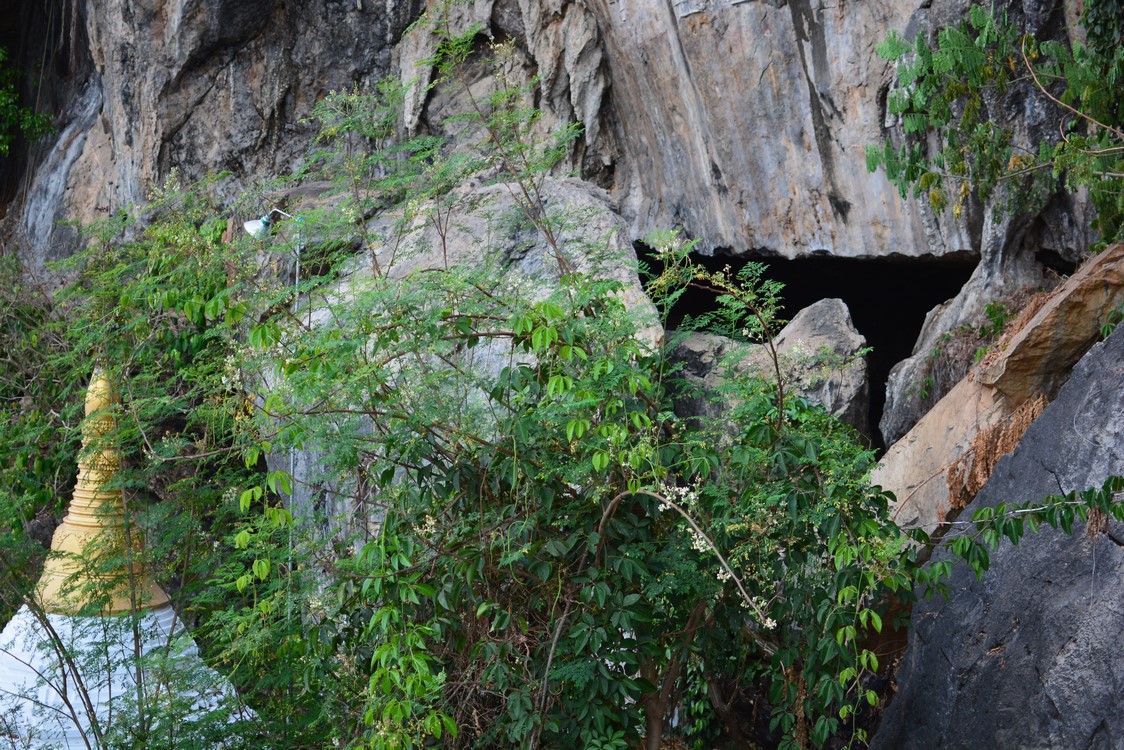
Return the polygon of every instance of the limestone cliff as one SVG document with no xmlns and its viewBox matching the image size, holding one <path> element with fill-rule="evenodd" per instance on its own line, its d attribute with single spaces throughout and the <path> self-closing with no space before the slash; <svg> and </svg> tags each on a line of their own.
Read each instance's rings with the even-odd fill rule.
<svg viewBox="0 0 1124 750">
<path fill-rule="evenodd" d="M 615 195 L 636 239 L 654 230 L 681 226 L 707 250 L 791 257 L 822 253 L 856 258 L 1003 252 L 1026 221 L 1002 222 L 983 206 L 960 222 L 901 199 L 882 174 L 867 172 L 862 148 L 896 132 L 884 109 L 894 70 L 873 49 L 891 28 L 918 32 L 963 13 L 963 2 L 826 3 L 818 1 L 673 0 L 666 3 L 626 3 L 613 0 L 478 0 L 457 12 L 480 27 L 481 38 L 512 38 L 530 74 L 539 75 L 540 105 L 554 121 L 581 122 L 585 132 L 574 167 Z M 73 27 L 75 54 L 88 62 L 73 69 L 57 112 L 57 137 L 35 150 L 16 203 L 32 256 L 45 259 L 66 252 L 68 237 L 52 227 L 59 218 L 87 222 L 137 202 L 174 167 L 190 178 L 221 170 L 231 171 L 230 191 L 297 168 L 312 135 L 305 119 L 314 103 L 332 88 L 367 87 L 389 74 L 425 81 L 430 73 L 415 66 L 433 40 L 405 31 L 424 9 L 420 0 L 287 2 L 215 0 L 106 1 L 62 4 L 59 22 Z M 1053 0 L 1012 7 L 1055 34 L 1066 32 Z M 442 97 L 419 90 L 406 124 L 411 129 L 436 121 Z M 1071 232 L 1035 242 L 1071 254 L 1082 240 Z M 1034 123 L 1038 105 L 1031 96 L 1024 112 L 1007 113 Z"/>
<path fill-rule="evenodd" d="M 1057 197 L 1037 214 L 1017 215 L 971 201 L 960 219 L 900 196 L 883 175 L 866 171 L 863 146 L 903 136 L 885 104 L 896 73 L 874 50 L 891 29 L 933 37 L 937 28 L 964 16 L 967 0 L 890 0 L 880 3 L 827 3 L 822 0 L 670 0 L 658 4 L 610 0 L 475 0 L 454 7 L 457 31 L 476 25 L 479 44 L 510 41 L 517 78 L 537 81 L 536 104 L 545 112 L 542 129 L 570 121 L 584 130 L 564 168 L 609 191 L 634 241 L 658 230 L 681 227 L 703 253 L 721 252 L 746 257 L 979 258 L 975 273 L 960 294 L 932 312 L 909 358 L 892 374 L 880 426 L 887 443 L 898 439 L 920 416 L 923 408 L 912 398 L 923 361 L 939 337 L 978 316 L 987 302 L 1045 281 L 1043 261 L 1072 265 L 1087 247 L 1088 218 L 1083 202 Z M 174 168 L 189 181 L 214 172 L 228 173 L 217 189 L 232 197 L 304 164 L 314 129 L 306 120 L 314 104 L 332 89 L 368 88 L 389 75 L 411 85 L 402 132 L 443 132 L 443 119 L 468 105 L 450 88 L 427 88 L 434 72 L 421 63 L 439 43 L 439 34 L 410 26 L 428 5 L 418 0 L 318 0 L 304 4 L 272 0 L 120 0 L 32 3 L 26 1 L 0 37 L 26 68 L 57 56 L 34 95 L 56 115 L 56 134 L 0 167 L 0 204 L 7 204 L 4 234 L 35 266 L 70 253 L 77 244 L 75 230 L 59 222 L 90 223 L 143 200 Z M 1057 120 L 1043 98 L 1026 85 L 988 103 L 993 117 L 1013 126 L 1019 143 L 1053 136 Z M 1063 38 L 1074 33 L 1073 0 L 1004 2 L 1010 15 L 1039 36 Z M 486 86 L 487 66 L 475 65 L 468 72 Z"/>
</svg>

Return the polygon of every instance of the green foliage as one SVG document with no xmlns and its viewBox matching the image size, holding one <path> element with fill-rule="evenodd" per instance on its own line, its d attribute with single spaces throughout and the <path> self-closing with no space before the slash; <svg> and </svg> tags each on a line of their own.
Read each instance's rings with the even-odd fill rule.
<svg viewBox="0 0 1124 750">
<path fill-rule="evenodd" d="M 44 535 L 73 484 L 77 449 L 76 428 L 79 418 L 80 394 L 71 373 L 54 368 L 52 360 L 65 350 L 64 332 L 49 296 L 26 274 L 14 256 L 0 257 L 0 373 L 0 419 L 6 427 L 0 433 L 0 547 L 0 568 L 11 585 L 0 588 L 0 621 L 7 621 L 20 605 L 34 583 L 44 551 L 31 537 Z"/>
<path fill-rule="evenodd" d="M 990 552 L 998 548 L 1003 539 L 1017 545 L 1026 535 L 1046 526 L 1071 533 L 1076 522 L 1088 522 L 1089 535 L 1094 536 L 1104 531 L 1104 522 L 1110 517 L 1118 521 L 1124 519 L 1124 504 L 1116 498 L 1124 489 L 1124 477 L 1109 476 L 1100 488 L 1094 487 L 1020 504 L 1001 503 L 977 510 L 970 523 L 962 524 L 969 528 L 953 537 L 947 546 L 951 553 L 968 562 L 980 579 L 990 566 Z"/>
<path fill-rule="evenodd" d="M 536 286 L 519 285 L 501 269 L 486 266 L 348 281 L 348 296 L 325 295 L 326 323 L 312 328 L 282 326 L 261 341 L 263 352 L 280 344 L 284 400 L 267 398 L 261 424 L 275 450 L 287 448 L 283 433 L 326 452 L 331 471 L 363 472 L 368 488 L 351 500 L 378 530 L 354 563 L 359 579 L 343 586 L 370 617 L 366 632 L 375 647 L 367 697 L 371 747 L 415 747 L 448 735 L 452 726 L 486 746 L 557 746 L 578 735 L 585 746 L 635 743 L 640 726 L 660 734 L 689 657 L 711 664 L 756 664 L 776 709 L 774 728 L 793 742 L 823 744 L 868 696 L 862 682 L 878 667 L 860 634 L 881 629 L 885 592 L 908 593 L 913 549 L 887 516 L 887 497 L 864 484 L 871 459 L 848 430 L 768 380 L 731 381 L 737 435 L 728 435 L 725 423 L 694 428 L 673 415 L 661 356 L 643 345 L 616 283 L 567 273 L 544 299 Z M 668 274 L 653 285 L 671 289 L 688 278 L 721 294 L 725 323 L 769 341 L 777 292 L 772 284 L 755 285 L 755 268 L 737 280 L 687 265 L 681 248 L 668 247 Z M 495 371 L 480 362 L 487 352 L 507 364 Z"/>
<path fill-rule="evenodd" d="M 8 64 L 8 54 L 6 48 L 0 46 L 0 156 L 7 156 L 16 136 L 20 133 L 29 140 L 35 140 L 51 131 L 51 118 L 44 114 L 35 112 L 32 108 L 20 104 L 20 98 L 16 89 L 17 73 Z"/>
<path fill-rule="evenodd" d="M 1110 311 L 1105 322 L 1101 327 L 1100 333 L 1102 339 L 1108 338 L 1114 331 L 1116 327 L 1124 318 L 1124 307 L 1117 307 Z"/>
<path fill-rule="evenodd" d="M 897 62 L 899 85 L 888 94 L 888 112 L 900 117 L 905 140 L 899 147 L 888 139 L 884 145 L 867 147 L 867 165 L 872 172 L 881 166 L 902 194 L 924 199 L 938 212 L 950 207 L 954 217 L 960 217 L 973 188 L 981 201 L 988 201 L 1003 185 L 1006 189 L 998 207 L 1013 210 L 1027 209 L 1063 184 L 1070 191 L 1087 190 L 1098 213 L 1097 227 L 1104 243 L 1121 237 L 1124 213 L 1121 163 L 1124 151 L 1120 103 L 1124 85 L 1124 56 L 1116 33 L 1124 16 L 1118 4 L 1107 2 L 1087 3 L 1083 20 L 1088 32 L 1088 44 L 1070 47 L 1058 42 L 1037 40 L 980 6 L 972 6 L 967 20 L 939 31 L 934 48 L 920 35 L 910 44 L 894 31 L 877 49 L 881 57 Z M 1026 145 L 1017 143 L 1002 111 L 1009 97 L 1026 95 L 1034 89 L 1053 102 L 1061 139 Z"/>
<path fill-rule="evenodd" d="M 994 341 L 1001 335 L 1014 313 L 1003 302 L 993 301 L 986 304 L 984 310 L 987 322 L 980 326 L 977 331 L 978 336 L 985 341 Z M 973 354 L 973 363 L 978 363 L 985 357 L 990 348 L 990 344 L 977 348 Z"/>
</svg>

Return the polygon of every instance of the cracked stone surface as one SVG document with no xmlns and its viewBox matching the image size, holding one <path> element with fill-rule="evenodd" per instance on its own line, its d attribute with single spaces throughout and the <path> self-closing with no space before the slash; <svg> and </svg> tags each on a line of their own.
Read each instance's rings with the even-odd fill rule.
<svg viewBox="0 0 1124 750">
<path fill-rule="evenodd" d="M 1027 536 L 1017 548 L 1006 542 L 991 556 L 991 569 L 978 581 L 965 565 L 957 565 L 949 583 L 950 601 L 937 598 L 919 602 L 914 611 L 914 625 L 898 676 L 899 692 L 888 707 L 871 747 L 875 750 L 930 750 L 936 748 L 1118 748 L 1124 746 L 1124 662 L 1119 657 L 1119 645 L 1124 636 L 1124 527 L 1110 520 L 1107 533 L 1087 538 L 1085 523 L 1076 523 L 1072 536 L 1049 529 Z M 1028 502 L 1055 493 L 1101 485 L 1107 476 L 1124 471 L 1124 335 L 1123 328 L 1085 355 L 1055 400 L 1029 428 L 1016 451 L 999 461 L 989 481 L 960 517 L 969 518 L 979 508 L 1005 502 Z"/>
<path fill-rule="evenodd" d="M 1003 430 L 1012 428 L 1021 407 L 1034 397 L 1053 398 L 1075 364 L 1100 337 L 1100 327 L 1111 311 L 1124 302 L 1124 243 L 1105 249 L 1057 288 L 1019 330 L 1010 330 L 996 345 L 991 355 L 977 366 L 922 417 L 910 431 L 890 447 L 871 478 L 897 496 L 892 518 L 901 526 L 921 527 L 930 533 L 938 530 L 946 512 L 956 512 L 964 502 L 949 499 L 952 467 L 963 459 L 979 460 L 977 439 L 990 433 L 989 445 L 995 445 Z"/>
<path fill-rule="evenodd" d="M 546 123 L 579 122 L 584 131 L 566 168 L 611 191 L 628 222 L 631 239 L 682 226 L 703 250 L 793 258 L 821 252 L 847 257 L 917 256 L 956 253 L 989 256 L 991 244 L 1030 253 L 1045 248 L 1064 254 L 1084 246 L 1083 222 L 1067 206 L 1058 220 L 1033 225 L 1033 242 L 1016 242 L 1023 218 L 1002 219 L 987 207 L 971 207 L 962 219 L 933 215 L 923 202 L 902 199 L 883 174 L 867 172 L 863 147 L 898 133 L 897 122 L 884 111 L 894 69 L 874 49 L 892 28 L 920 34 L 963 17 L 968 0 L 888 0 L 878 3 L 827 3 L 822 0 L 677 0 L 661 3 L 628 3 L 617 0 L 475 0 L 456 9 L 458 30 L 478 22 L 480 46 L 509 39 L 522 81 L 536 75 Z M 90 117 L 77 97 L 58 117 L 60 134 L 77 122 L 82 126 L 50 147 L 61 154 L 69 143 L 81 146 L 64 162 L 54 159 L 53 191 L 30 200 L 22 221 L 35 242 L 49 243 L 53 219 L 92 220 L 134 204 L 176 166 L 189 180 L 220 169 L 235 174 L 230 190 L 297 169 L 315 129 L 306 121 L 313 105 L 332 89 L 369 88 L 386 75 L 416 82 L 407 97 L 406 132 L 435 127 L 450 96 L 426 88 L 434 73 L 417 67 L 439 38 L 426 29 L 405 33 L 426 6 L 421 0 L 325 0 L 297 4 L 265 0 L 172 0 L 156 3 L 78 1 L 74 14 L 85 26 L 97 109 Z M 1008 12 L 1057 37 L 1070 31 L 1059 8 L 1075 0 L 1007 0 Z M 1019 96 L 994 114 L 1017 125 L 1019 142 L 1056 128 L 1034 97 Z"/>
<path fill-rule="evenodd" d="M 868 429 L 869 391 L 866 357 L 859 354 L 866 346 L 866 340 L 854 326 L 847 305 L 840 299 L 823 299 L 802 310 L 774 338 L 789 395 L 799 395 L 818 405 L 866 435 Z M 769 379 L 773 377 L 772 362 L 763 345 L 739 342 L 724 336 L 696 332 L 688 334 L 669 352 L 670 359 L 683 365 L 682 378 L 701 389 L 699 393 L 678 398 L 677 412 L 682 416 L 703 416 L 718 419 L 731 405 L 716 398 L 725 367 L 733 369 L 726 377 L 751 374 Z"/>
</svg>

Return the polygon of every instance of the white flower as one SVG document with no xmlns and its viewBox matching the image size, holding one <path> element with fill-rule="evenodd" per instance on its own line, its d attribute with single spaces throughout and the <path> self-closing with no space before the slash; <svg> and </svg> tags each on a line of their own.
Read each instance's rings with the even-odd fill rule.
<svg viewBox="0 0 1124 750">
<path fill-rule="evenodd" d="M 703 535 L 693 529 L 689 531 L 691 539 L 691 545 L 694 550 L 698 552 L 705 552 L 709 550 L 710 546 Z"/>
</svg>

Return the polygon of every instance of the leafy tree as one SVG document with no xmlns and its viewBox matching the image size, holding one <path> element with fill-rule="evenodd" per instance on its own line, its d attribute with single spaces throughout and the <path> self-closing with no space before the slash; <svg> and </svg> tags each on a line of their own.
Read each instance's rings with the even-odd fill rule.
<svg viewBox="0 0 1124 750">
<path fill-rule="evenodd" d="M 443 226 L 455 207 L 444 195 L 455 181 L 419 182 L 419 174 L 445 174 L 445 164 L 472 164 L 512 198 L 514 220 L 534 230 L 547 253 L 557 286 L 516 279 L 501 266 L 427 268 L 402 279 L 383 264 L 360 276 L 349 258 L 328 275 L 301 285 L 301 304 L 316 309 L 314 326 L 301 314 L 262 319 L 248 334 L 247 380 L 260 385 L 257 431 L 266 438 L 247 457 L 312 449 L 323 457 L 324 485 L 345 493 L 367 527 L 360 554 L 340 556 L 336 617 L 361 625 L 371 649 L 364 693 L 365 741 L 375 747 L 417 747 L 429 742 L 491 746 L 554 746 L 578 740 L 585 747 L 657 746 L 694 663 L 696 679 L 726 704 L 759 689 L 774 708 L 772 731 L 791 745 L 821 744 L 855 720 L 857 706 L 876 700 L 865 681 L 879 666 L 862 633 L 881 630 L 887 592 L 910 593 L 914 549 L 887 516 L 888 497 L 864 482 L 871 460 L 847 429 L 786 391 L 775 363 L 767 378 L 730 381 L 733 427 L 679 420 L 672 409 L 674 376 L 661 353 L 642 343 L 638 322 L 621 303 L 619 284 L 575 271 L 595 238 L 574 236 L 572 219 L 551 205 L 543 186 L 570 135 L 542 147 L 531 136 L 537 113 L 524 105 L 521 90 L 500 87 L 461 118 L 480 134 L 467 154 L 428 138 L 425 150 L 386 144 L 360 115 L 364 106 L 375 122 L 386 120 L 387 92 L 370 99 L 346 93 L 325 101 L 326 139 L 343 138 L 348 163 L 380 167 L 347 170 L 350 197 L 376 206 L 406 199 L 405 220 L 377 243 L 403 251 L 413 216 Z M 653 294 L 674 296 L 690 285 L 718 295 L 724 332 L 772 346 L 777 289 L 752 265 L 742 277 L 706 273 L 686 262 L 687 250 L 671 240 L 664 249 L 667 271 L 650 286 Z M 441 71 L 456 80 L 473 50 L 472 34 L 442 46 Z M 269 479 L 241 493 L 247 507 L 271 497 Z M 492 368 L 479 364 L 485 354 L 505 364 Z"/>
<path fill-rule="evenodd" d="M 901 192 L 925 199 L 938 211 L 948 208 L 958 217 L 973 191 L 983 201 L 1005 188 L 1007 209 L 1022 210 L 1062 186 L 1071 191 L 1087 190 L 1098 215 L 1096 225 L 1103 243 L 1119 239 L 1124 225 L 1124 134 L 1120 104 L 1124 90 L 1124 59 L 1119 32 L 1124 14 L 1119 4 L 1108 0 L 1086 2 L 1082 18 L 1088 41 L 1070 46 L 1058 41 L 1039 41 L 983 7 L 973 5 L 965 22 L 938 31 L 936 45 L 931 47 L 920 34 L 912 44 L 894 31 L 878 48 L 879 55 L 898 63 L 899 85 L 892 90 L 886 103 L 891 114 L 899 116 L 905 137 L 903 143 L 867 147 L 867 163 L 872 172 L 881 166 Z M 1059 138 L 1028 145 L 1017 143 L 1009 120 L 1001 114 L 1004 100 L 1036 90 L 1053 105 Z"/>
</svg>

